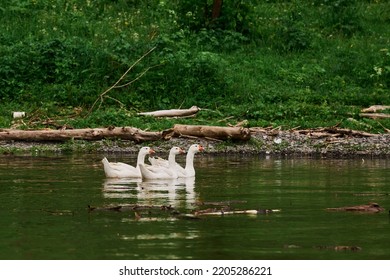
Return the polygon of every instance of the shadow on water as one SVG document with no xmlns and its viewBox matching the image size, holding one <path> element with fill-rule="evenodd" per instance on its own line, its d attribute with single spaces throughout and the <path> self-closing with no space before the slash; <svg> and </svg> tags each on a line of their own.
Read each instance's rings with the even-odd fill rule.
<svg viewBox="0 0 390 280">
<path fill-rule="evenodd" d="M 390 259 L 390 245 L 388 234 L 390 227 L 388 211 L 390 207 L 389 196 L 390 188 L 389 159 L 346 160 L 306 159 L 284 159 L 257 157 L 200 155 L 195 157 L 196 178 L 190 179 L 147 181 L 128 179 L 105 179 L 99 155 L 71 156 L 52 156 L 42 157 L 0 156 L 0 218 L 2 225 L 0 236 L 0 259 Z M 253 215 L 242 214 L 232 215 L 202 216 L 197 219 L 180 219 L 172 213 L 172 209 L 183 214 L 191 214 L 200 209 L 212 209 L 218 211 L 227 206 L 234 210 L 261 209 L 281 209 L 281 212 Z M 379 213 L 328 212 L 326 208 L 365 204 L 374 201 L 387 210 Z M 122 205 L 134 205 L 151 207 L 140 211 L 88 211 L 87 206 L 106 208 Z M 116 155 L 115 161 L 135 162 L 134 156 Z M 156 210 L 152 206 L 165 206 L 167 211 Z"/>
</svg>

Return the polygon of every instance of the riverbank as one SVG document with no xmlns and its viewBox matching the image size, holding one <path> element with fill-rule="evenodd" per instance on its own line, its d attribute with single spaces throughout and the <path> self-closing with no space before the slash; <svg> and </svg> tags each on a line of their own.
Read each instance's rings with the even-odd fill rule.
<svg viewBox="0 0 390 280">
<path fill-rule="evenodd" d="M 205 148 L 205 153 L 212 154 L 251 154 L 285 156 L 307 156 L 336 158 L 371 157 L 390 157 L 390 134 L 378 134 L 367 136 L 354 133 L 348 133 L 342 134 L 338 133 L 330 134 L 314 132 L 287 131 L 276 129 L 266 129 L 256 128 L 251 130 L 251 140 L 243 142 L 221 141 L 209 139 L 185 138 L 172 138 L 165 141 L 161 141 L 142 143 L 135 143 L 131 141 L 119 140 L 79 141 L 78 140 L 63 142 L 38 142 L 4 141 L 0 141 L 0 154 L 34 154 L 46 152 L 47 153 L 137 153 L 140 147 L 147 145 L 152 147 L 159 153 L 164 153 L 173 146 L 179 146 L 185 148 L 194 143 L 201 143 Z"/>
</svg>

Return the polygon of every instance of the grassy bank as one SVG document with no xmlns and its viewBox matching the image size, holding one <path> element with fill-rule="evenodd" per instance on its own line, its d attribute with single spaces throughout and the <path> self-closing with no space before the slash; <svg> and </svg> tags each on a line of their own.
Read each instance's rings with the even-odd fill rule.
<svg viewBox="0 0 390 280">
<path fill-rule="evenodd" d="M 136 116 L 136 112 L 183 107 L 187 108 L 195 104 L 203 109 L 196 119 L 181 119 L 180 123 L 216 124 L 223 125 L 247 119 L 249 126 L 300 127 L 304 128 L 334 125 L 373 132 L 383 132 L 390 128 L 390 119 L 373 120 L 359 117 L 360 109 L 376 104 L 390 105 L 390 3 L 384 0 L 369 1 L 345 0 L 285 1 L 225 1 L 220 16 L 212 21 L 210 17 L 213 1 L 144 1 L 124 1 L 52 0 L 10 1 L 0 11 L 0 127 L 12 127 L 31 128 L 67 126 L 74 128 L 129 125 L 145 129 L 158 130 L 170 127 L 178 120 L 158 120 Z M 12 123 L 11 111 L 26 111 L 27 117 L 18 123 Z M 116 82 L 132 66 L 131 70 L 120 82 L 118 87 L 99 97 L 102 93 Z M 154 50 L 135 64 L 150 49 Z"/>
</svg>

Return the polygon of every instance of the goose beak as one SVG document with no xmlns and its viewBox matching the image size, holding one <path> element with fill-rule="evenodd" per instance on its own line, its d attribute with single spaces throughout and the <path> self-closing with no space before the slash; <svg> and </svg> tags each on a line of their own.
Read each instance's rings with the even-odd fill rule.
<svg viewBox="0 0 390 280">
<path fill-rule="evenodd" d="M 180 148 L 180 154 L 183 154 L 187 152 L 185 150 Z"/>
<path fill-rule="evenodd" d="M 198 150 L 200 151 L 204 151 L 204 147 L 201 145 L 200 144 Z"/>
<path fill-rule="evenodd" d="M 150 148 L 149 153 L 150 154 L 154 154 L 156 152 L 154 150 Z"/>
</svg>

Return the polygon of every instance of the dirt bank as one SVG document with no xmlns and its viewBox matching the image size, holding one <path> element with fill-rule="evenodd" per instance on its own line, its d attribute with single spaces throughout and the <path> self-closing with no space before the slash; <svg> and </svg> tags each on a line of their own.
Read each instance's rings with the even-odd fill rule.
<svg viewBox="0 0 390 280">
<path fill-rule="evenodd" d="M 259 129 L 251 129 L 251 140 L 244 142 L 231 142 L 201 139 L 179 138 L 171 138 L 171 140 L 137 144 L 133 142 L 120 140 L 86 141 L 71 141 L 64 143 L 42 142 L 26 142 L 4 141 L 0 142 L 0 150 L 2 154 L 13 153 L 27 153 L 40 151 L 61 153 L 64 152 L 78 152 L 119 153 L 136 153 L 141 146 L 148 145 L 160 152 L 166 151 L 171 147 L 175 145 L 180 146 L 185 148 L 194 143 L 199 143 L 205 146 L 206 153 L 215 154 L 265 154 L 287 156 L 316 156 L 337 158 L 354 157 L 359 156 L 382 157 L 390 157 L 390 134 L 367 135 L 356 133 L 313 133 L 294 131 L 290 131 Z"/>
</svg>

